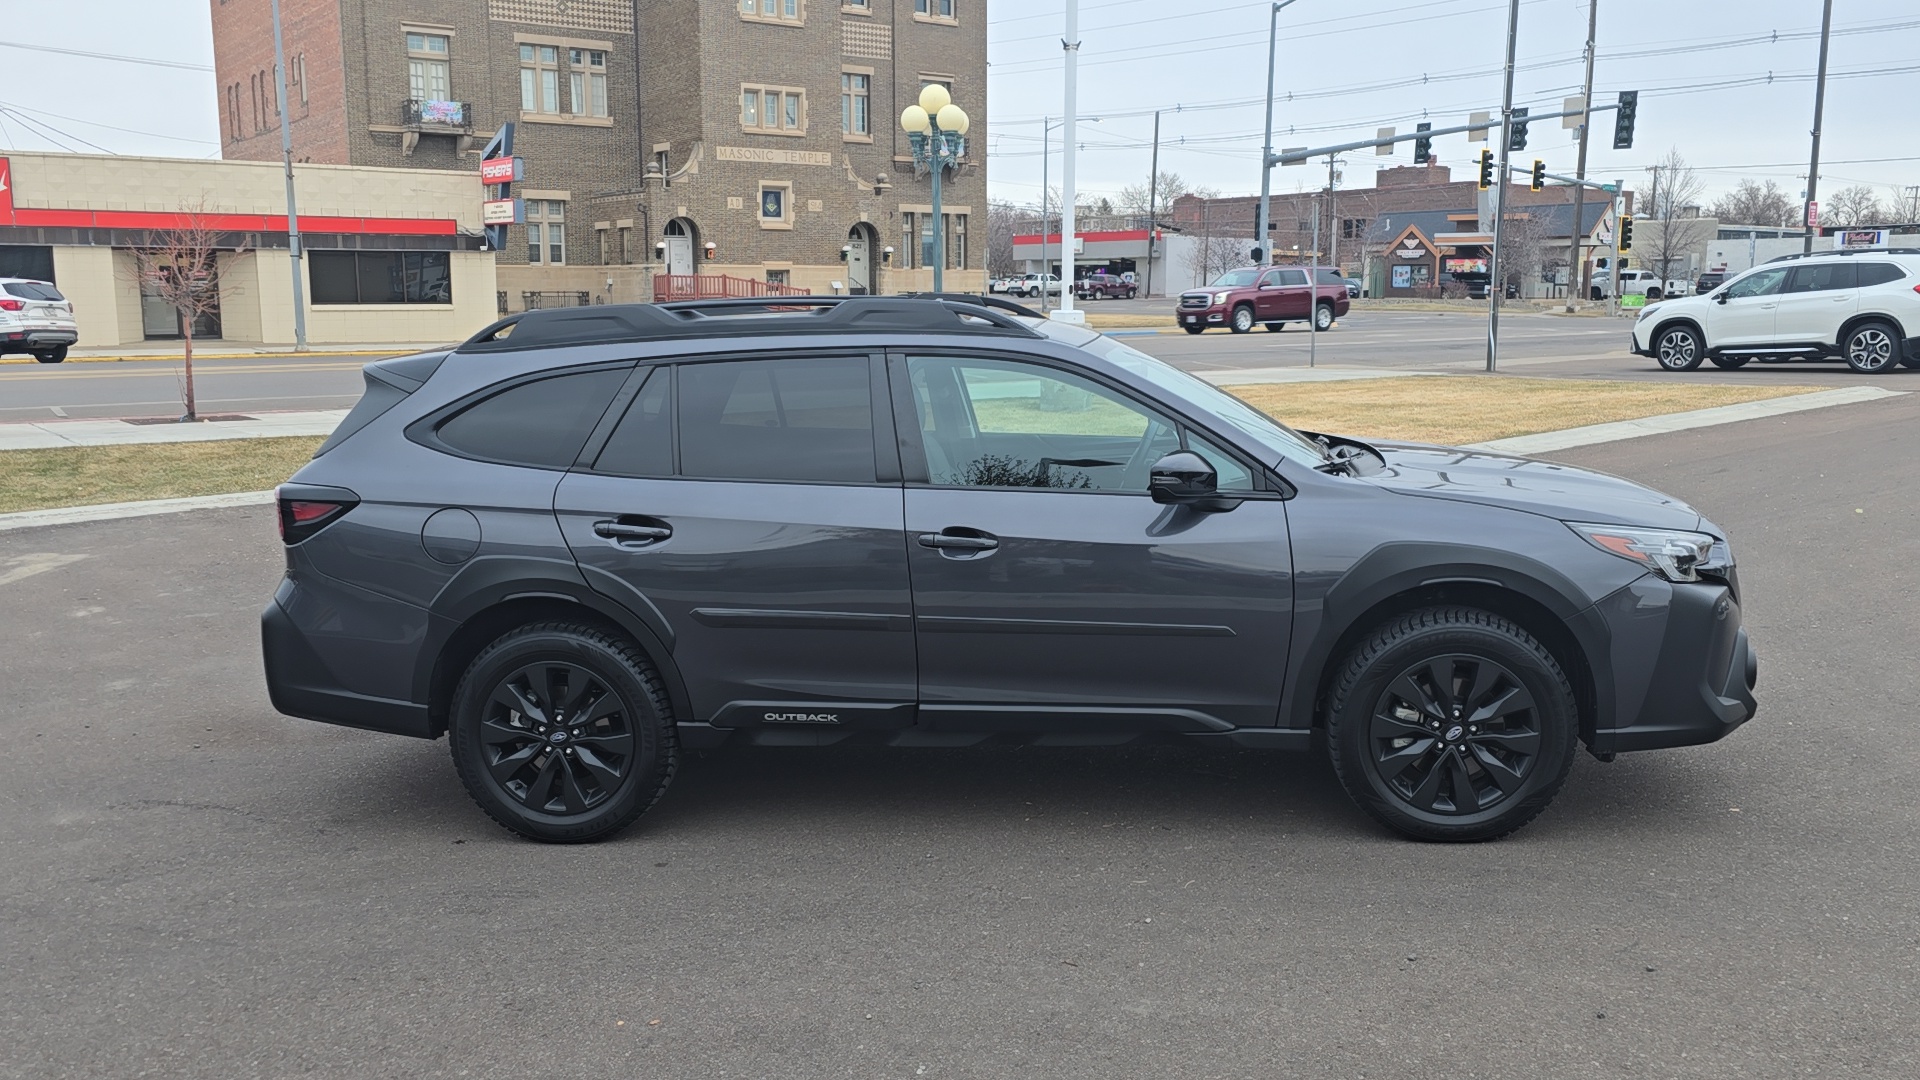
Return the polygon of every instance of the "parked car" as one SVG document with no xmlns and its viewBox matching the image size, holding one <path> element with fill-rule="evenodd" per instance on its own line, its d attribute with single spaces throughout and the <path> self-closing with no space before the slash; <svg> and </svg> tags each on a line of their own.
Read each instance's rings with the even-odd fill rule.
<svg viewBox="0 0 1920 1080">
<path fill-rule="evenodd" d="M 1348 293 L 1349 299 L 1361 298 L 1363 286 L 1361 279 L 1354 277 L 1346 277 L 1345 281 Z"/>
<path fill-rule="evenodd" d="M 66 359 L 69 347 L 78 342 L 77 323 L 71 302 L 51 283 L 32 279 L 0 277 L 0 354 L 21 353 L 30 355 L 42 363 L 61 363 Z"/>
<path fill-rule="evenodd" d="M 1728 275 L 1723 271 L 1710 271 L 1701 274 L 1697 280 L 1694 289 L 1694 294 L 1707 294 L 1724 282 Z"/>
<path fill-rule="evenodd" d="M 1629 269 L 1621 271 L 1619 296 L 1640 295 L 1651 301 L 1671 297 L 1688 295 L 1690 282 L 1680 279 L 1663 280 L 1651 271 Z M 1604 300 L 1613 292 L 1611 271 L 1606 270 L 1595 271 L 1590 287 L 1590 300 Z"/>
<path fill-rule="evenodd" d="M 1011 293 L 1015 291 L 1016 285 L 1020 282 L 1021 278 L 1017 276 L 1002 276 L 991 280 L 988 287 L 990 293 L 999 294 Z"/>
<path fill-rule="evenodd" d="M 276 709 L 307 719 L 449 742 L 459 776 L 482 809 L 509 830 L 545 841 L 590 841 L 623 829 L 663 795 L 682 749 L 725 744 L 955 746 L 991 740 L 1081 743 L 1172 739 L 1191 745 L 1304 750 L 1323 742 L 1350 796 L 1386 827 L 1427 840 L 1486 840 L 1520 828 L 1554 798 L 1582 741 L 1594 755 L 1714 742 L 1754 715 L 1755 665 L 1727 534 L 1679 500 L 1608 475 L 1498 454 L 1294 431 L 1197 378 L 1108 337 L 984 298 L 788 297 L 528 311 L 499 321 L 458 347 L 371 363 L 360 403 L 277 495 L 288 572 L 262 614 L 266 683 Z"/>
<path fill-rule="evenodd" d="M 1254 266 L 1228 271 L 1206 289 L 1183 292 L 1176 314 L 1176 323 L 1189 334 L 1200 334 L 1210 327 L 1225 326 L 1235 333 L 1247 333 L 1257 324 L 1279 333 L 1287 322 L 1314 319 L 1317 330 L 1329 330 L 1337 318 L 1348 314 L 1350 303 L 1346 282 L 1337 269 L 1329 267 L 1266 267 Z"/>
<path fill-rule="evenodd" d="M 1061 281 L 1056 274 L 1024 274 L 1010 291 L 1015 295 L 1026 297 L 1036 297 L 1045 294 L 1058 295 L 1061 290 Z"/>
<path fill-rule="evenodd" d="M 1119 276 L 1098 272 L 1079 279 L 1075 284 L 1075 296 L 1083 300 L 1098 298 L 1103 299 L 1134 299 L 1138 288 L 1131 282 L 1125 280 Z"/>
<path fill-rule="evenodd" d="M 1633 329 L 1632 352 L 1653 358 L 1668 371 L 1691 371 L 1707 360 L 1724 369 L 1737 369 L 1752 360 L 1842 359 L 1856 372 L 1879 375 L 1899 364 L 1920 368 L 1920 248 L 1843 250 L 1792 256 L 1749 269 L 1705 295 L 1665 301 L 1642 310 Z"/>
</svg>

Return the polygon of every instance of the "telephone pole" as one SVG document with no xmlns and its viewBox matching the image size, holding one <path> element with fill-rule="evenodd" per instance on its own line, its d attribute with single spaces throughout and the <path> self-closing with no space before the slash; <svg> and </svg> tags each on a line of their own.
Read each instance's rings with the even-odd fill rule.
<svg viewBox="0 0 1920 1080">
<path fill-rule="evenodd" d="M 302 270 L 303 255 L 298 222 L 287 94 L 287 80 L 280 0 L 272 0 L 271 10 L 274 34 L 276 91 L 282 139 L 293 306 L 296 351 L 305 352 L 308 347 L 306 332 L 304 289 Z"/>
<path fill-rule="evenodd" d="M 1492 203 L 1494 216 L 1493 241 L 1489 266 L 1489 312 L 1486 371 L 1493 372 L 1497 369 L 1497 344 L 1499 308 L 1504 295 L 1504 284 L 1501 277 L 1500 249 L 1511 145 L 1511 126 L 1517 28 L 1520 0 L 1510 0 L 1509 21 L 1504 72 L 1504 90 L 1500 134 L 1501 142 L 1498 171 Z"/>
<path fill-rule="evenodd" d="M 1578 130 L 1579 142 L 1576 178 L 1584 181 L 1592 113 L 1591 108 L 1598 0 L 1590 0 L 1589 23 L 1585 51 L 1585 75 L 1582 94 L 1582 107 L 1585 111 Z M 1576 290 L 1583 298 L 1587 293 L 1585 262 L 1581 254 L 1584 186 L 1576 184 L 1570 230 L 1571 244 L 1565 312 L 1574 312 Z"/>
<path fill-rule="evenodd" d="M 1820 144 L 1829 46 L 1832 0 L 1824 0 L 1813 128 L 1811 132 L 1811 157 L 1802 222 L 1805 229 L 1803 252 L 1812 252 L 1815 229 L 1811 220 L 1816 203 Z"/>
<path fill-rule="evenodd" d="M 1155 253 L 1157 227 L 1156 218 L 1157 183 L 1158 173 L 1157 165 L 1159 145 L 1161 111 L 1156 109 L 1154 116 L 1154 129 L 1149 191 L 1147 264 L 1145 273 L 1144 294 L 1150 300 L 1152 296 L 1152 271 Z"/>
</svg>

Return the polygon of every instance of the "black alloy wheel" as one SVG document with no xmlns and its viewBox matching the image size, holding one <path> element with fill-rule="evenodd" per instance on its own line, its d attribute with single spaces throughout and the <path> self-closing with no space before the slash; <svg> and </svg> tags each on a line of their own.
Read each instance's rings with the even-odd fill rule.
<svg viewBox="0 0 1920 1080">
<path fill-rule="evenodd" d="M 1705 348 L 1697 332 L 1685 325 L 1677 325 L 1661 329 L 1656 336 L 1654 350 L 1657 361 L 1663 369 L 1677 372 L 1696 370 L 1705 358 Z"/>
<path fill-rule="evenodd" d="M 1844 347 L 1844 353 L 1847 364 L 1853 371 L 1864 374 L 1878 374 L 1890 370 L 1901 359 L 1901 345 L 1896 332 L 1889 323 L 1874 321 L 1856 326 L 1847 336 Z"/>
<path fill-rule="evenodd" d="M 577 842 L 601 839 L 628 825 L 663 793 L 677 759 L 675 734 L 660 677 L 630 643 L 591 626 L 543 624 L 512 631 L 486 648 L 472 661 L 455 694 L 451 720 L 452 752 L 467 791 L 496 822 L 520 835 L 544 841 Z"/>
<path fill-rule="evenodd" d="M 1336 773 L 1360 807 L 1389 828 L 1418 839 L 1472 841 L 1495 839 L 1523 826 L 1543 809 L 1565 781 L 1576 744 L 1577 717 L 1571 688 L 1553 655 L 1521 627 L 1501 617 L 1474 609 L 1444 608 L 1411 613 L 1380 628 L 1350 656 L 1331 698 L 1328 743 Z"/>
<path fill-rule="evenodd" d="M 1243 304 L 1234 308 L 1230 316 L 1230 331 L 1236 334 L 1244 334 L 1251 331 L 1255 321 L 1253 309 L 1250 305 Z"/>
</svg>

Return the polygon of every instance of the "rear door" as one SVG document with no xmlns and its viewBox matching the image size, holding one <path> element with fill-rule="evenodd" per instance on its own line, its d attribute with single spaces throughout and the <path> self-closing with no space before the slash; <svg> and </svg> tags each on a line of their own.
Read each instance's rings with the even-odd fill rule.
<svg viewBox="0 0 1920 1080">
<path fill-rule="evenodd" d="M 696 719 L 722 726 L 806 730 L 895 727 L 912 723 L 915 676 L 910 593 L 902 527 L 902 496 L 890 407 L 875 380 L 883 377 L 883 359 L 863 354 L 772 354 L 654 367 L 627 410 L 585 449 L 589 461 L 562 481 L 554 504 L 569 547 L 593 586 L 654 622 L 686 682 Z"/>
<path fill-rule="evenodd" d="M 1796 266 L 1792 268 L 1778 297 L 1774 337 L 1780 345 L 1836 343 L 1841 324 L 1859 309 L 1858 263 L 1849 259 Z"/>
</svg>

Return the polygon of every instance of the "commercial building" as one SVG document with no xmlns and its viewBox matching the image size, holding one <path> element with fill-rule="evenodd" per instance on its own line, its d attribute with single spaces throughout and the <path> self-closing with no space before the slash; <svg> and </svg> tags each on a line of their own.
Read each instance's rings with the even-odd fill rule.
<svg viewBox="0 0 1920 1080">
<path fill-rule="evenodd" d="M 74 302 L 82 346 L 114 346 L 182 336 L 178 314 L 143 282 L 135 252 L 164 247 L 169 233 L 188 228 L 215 233 L 217 307 L 195 322 L 195 337 L 252 343 L 293 343 L 294 311 L 282 168 L 275 163 L 12 152 L 0 157 L 0 274 L 51 280 Z M 313 343 L 459 341 L 493 320 L 498 304 L 492 253 L 482 251 L 478 205 L 467 173 L 300 165 L 295 174 L 302 195 L 303 285 L 308 339 Z"/>
<path fill-rule="evenodd" d="M 515 124 L 514 154 L 523 160 L 524 221 L 510 226 L 497 273 L 509 310 L 554 304 L 652 299 L 658 275 L 782 283 L 815 291 L 897 292 L 931 286 L 935 228 L 945 230 L 949 288 L 979 288 L 984 279 L 984 242 L 970 242 L 970 223 L 986 212 L 984 148 L 986 18 L 973 0 L 283 0 L 291 136 L 298 161 L 467 172 L 478 207 L 480 151 L 505 123 Z M 211 0 L 225 157 L 272 161 L 281 153 L 269 0 Z M 942 83 L 974 120 L 964 166 L 946 177 L 943 221 L 932 220 L 931 177 L 917 171 L 896 117 L 932 82 Z"/>
</svg>

